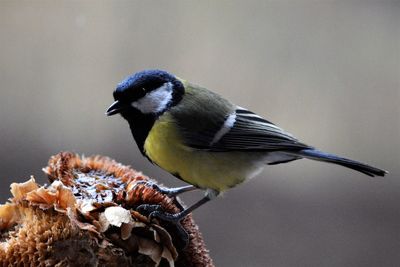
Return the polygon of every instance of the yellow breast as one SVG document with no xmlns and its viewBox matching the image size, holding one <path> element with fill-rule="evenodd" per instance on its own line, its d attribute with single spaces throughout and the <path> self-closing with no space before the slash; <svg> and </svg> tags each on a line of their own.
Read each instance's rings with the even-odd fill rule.
<svg viewBox="0 0 400 267">
<path fill-rule="evenodd" d="M 236 152 L 211 152 L 203 150 L 198 150 L 185 146 L 176 126 L 172 118 L 169 114 L 164 114 L 158 119 L 149 133 L 144 145 L 144 149 L 146 154 L 152 161 L 165 170 L 173 174 L 178 176 L 188 183 L 192 184 L 201 188 L 210 188 L 221 192 L 242 182 L 247 178 L 253 176 L 260 171 L 264 165 L 260 158 L 260 154 L 256 153 Z"/>
</svg>

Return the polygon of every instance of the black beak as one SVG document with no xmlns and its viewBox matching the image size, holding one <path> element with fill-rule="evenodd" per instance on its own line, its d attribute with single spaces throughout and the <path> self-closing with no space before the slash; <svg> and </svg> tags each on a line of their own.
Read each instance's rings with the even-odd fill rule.
<svg viewBox="0 0 400 267">
<path fill-rule="evenodd" d="M 108 116 L 111 116 L 119 113 L 124 109 L 126 108 L 126 105 L 117 100 L 108 108 L 105 114 Z"/>
</svg>

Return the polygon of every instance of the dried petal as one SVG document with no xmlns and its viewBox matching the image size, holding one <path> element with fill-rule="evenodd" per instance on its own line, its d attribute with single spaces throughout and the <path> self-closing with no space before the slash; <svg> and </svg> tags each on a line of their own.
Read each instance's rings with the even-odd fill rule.
<svg viewBox="0 0 400 267">
<path fill-rule="evenodd" d="M 134 227 L 134 223 L 132 222 L 128 223 L 122 223 L 121 228 L 121 238 L 122 240 L 126 240 L 131 236 L 131 232 Z"/>
<path fill-rule="evenodd" d="M 161 246 L 154 241 L 147 239 L 143 238 L 139 238 L 138 241 L 139 244 L 139 248 L 138 252 L 144 255 L 146 255 L 150 257 L 156 264 L 156 266 L 158 266 L 161 260 L 162 254 L 162 250 Z"/>
<path fill-rule="evenodd" d="M 30 180 L 27 181 L 22 183 L 12 183 L 11 186 L 11 192 L 14 197 L 15 202 L 16 201 L 20 201 L 23 200 L 26 196 L 26 194 L 32 191 L 37 189 L 38 187 L 33 176 L 31 176 Z"/>
<path fill-rule="evenodd" d="M 0 230 L 4 230 L 17 223 L 18 222 L 20 218 L 20 214 L 19 214 L 17 205 L 13 203 L 7 203 L 5 204 L 0 206 Z"/>
<path fill-rule="evenodd" d="M 41 204 L 46 204 L 41 206 L 46 207 L 49 208 L 53 206 L 56 201 L 56 192 L 53 192 L 49 189 L 42 187 L 41 187 L 36 190 L 29 192 L 26 196 L 26 200 L 28 200 L 31 204 L 36 205 Z"/>
<path fill-rule="evenodd" d="M 133 224 L 133 228 L 142 228 L 147 227 L 147 224 L 146 224 L 142 222 L 134 221 Z"/>
<path fill-rule="evenodd" d="M 76 200 L 70 189 L 66 187 L 60 182 L 57 186 L 57 207 L 55 208 L 60 208 L 64 210 L 68 209 L 66 208 L 71 208 L 75 206 Z M 54 181 L 53 184 L 55 183 Z"/>
<path fill-rule="evenodd" d="M 167 247 L 164 247 L 162 253 L 162 258 L 165 258 L 168 262 L 170 266 L 170 267 L 174 267 L 175 266 L 174 261 L 177 259 L 173 257 L 170 251 Z"/>
<path fill-rule="evenodd" d="M 129 210 L 127 210 L 119 206 L 115 206 L 117 207 L 107 207 L 104 213 L 106 218 L 112 226 L 113 225 L 119 227 L 123 224 L 121 223 L 130 223 L 132 219 Z"/>
<path fill-rule="evenodd" d="M 36 205 L 40 205 L 41 208 L 49 208 L 53 206 L 60 211 L 65 211 L 69 207 L 74 207 L 76 201 L 70 189 L 66 187 L 59 181 L 55 181 L 47 188 L 41 187 L 26 194 L 26 198 L 31 204 Z"/>
<path fill-rule="evenodd" d="M 162 227 L 158 225 L 154 224 L 153 223 L 152 228 L 156 229 L 156 230 L 158 233 L 159 234 L 161 243 L 165 245 L 163 246 L 166 246 L 170 253 L 173 259 L 176 260 L 178 256 L 178 253 L 174 245 L 173 244 L 171 235 Z"/>
<path fill-rule="evenodd" d="M 77 209 L 83 214 L 88 214 L 88 213 L 97 209 L 98 208 L 93 205 L 93 200 L 87 199 L 83 200 L 81 200 L 78 202 Z"/>
<path fill-rule="evenodd" d="M 107 219 L 104 213 L 104 212 L 99 215 L 99 220 L 98 220 L 100 228 L 99 229 L 100 232 L 103 233 L 107 231 L 110 225 L 110 223 Z"/>
<path fill-rule="evenodd" d="M 66 215 L 69 217 L 72 224 L 78 226 L 80 229 L 89 231 L 98 235 L 100 235 L 99 231 L 97 230 L 95 226 L 89 223 L 86 223 L 79 221 L 75 213 L 69 208 L 68 207 Z"/>
</svg>

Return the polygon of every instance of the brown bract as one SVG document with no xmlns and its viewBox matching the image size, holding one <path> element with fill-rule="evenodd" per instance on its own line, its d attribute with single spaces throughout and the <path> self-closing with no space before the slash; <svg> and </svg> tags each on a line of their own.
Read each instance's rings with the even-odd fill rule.
<svg viewBox="0 0 400 267">
<path fill-rule="evenodd" d="M 214 266 L 198 229 L 190 215 L 182 221 L 182 225 L 189 236 L 189 245 L 183 249 L 177 229 L 159 220 L 150 220 L 135 210 L 140 204 L 152 204 L 161 205 L 166 212 L 174 213 L 179 211 L 173 200 L 144 183 L 150 179 L 129 167 L 120 164 L 109 158 L 100 156 L 82 157 L 66 151 L 52 157 L 44 171 L 49 176 L 50 184 L 45 186 L 38 185 L 33 178 L 23 183 L 12 183 L 11 188 L 12 197 L 8 203 L 0 206 L 0 228 L 2 236 L 0 244 L 0 261 L 3 266 L 15 265 L 30 266 L 185 266 Z"/>
</svg>

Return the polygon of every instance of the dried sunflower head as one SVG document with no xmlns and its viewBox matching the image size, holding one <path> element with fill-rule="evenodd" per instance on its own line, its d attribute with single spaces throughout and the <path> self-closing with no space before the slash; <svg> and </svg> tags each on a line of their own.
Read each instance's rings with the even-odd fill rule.
<svg viewBox="0 0 400 267">
<path fill-rule="evenodd" d="M 183 249 L 179 244 L 179 237 L 174 229 L 156 220 L 151 221 L 134 209 L 141 204 L 159 204 L 168 212 L 174 213 L 180 211 L 171 199 L 142 182 L 150 179 L 131 168 L 122 165 L 109 158 L 100 156 L 82 157 L 66 151 L 52 157 L 44 171 L 49 176 L 50 184 L 45 186 L 39 186 L 33 178 L 24 183 L 10 185 L 13 197 L 10 202 L 0 206 L 0 228 L 2 235 L 0 246 L 0 260 L 3 265 L 16 264 L 42 266 L 120 266 L 213 266 L 199 231 L 189 215 L 181 223 L 189 235 L 189 245 Z"/>
</svg>

